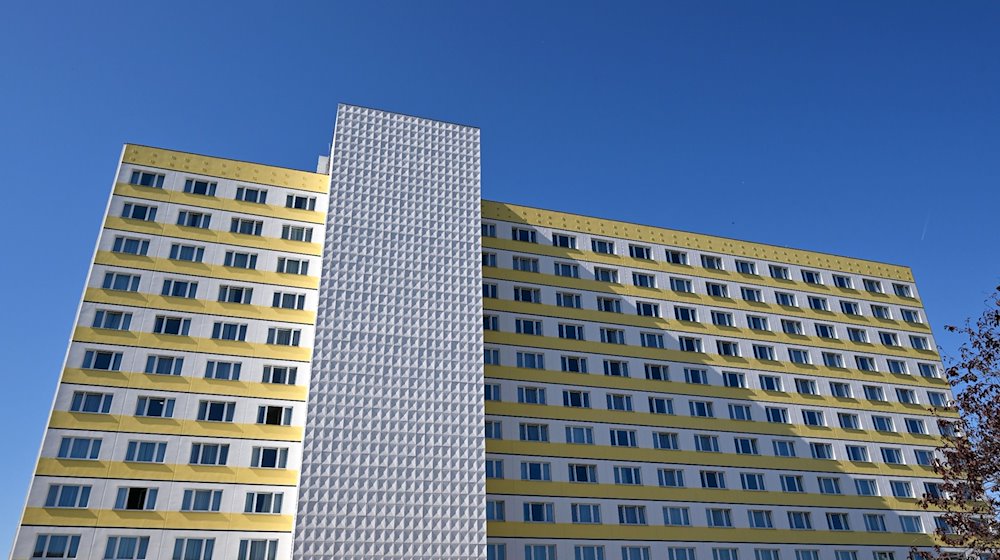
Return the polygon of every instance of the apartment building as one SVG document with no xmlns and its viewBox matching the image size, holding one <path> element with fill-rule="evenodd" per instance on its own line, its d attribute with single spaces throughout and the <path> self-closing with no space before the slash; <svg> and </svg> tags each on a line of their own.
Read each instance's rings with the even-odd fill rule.
<svg viewBox="0 0 1000 560">
<path fill-rule="evenodd" d="M 951 396 L 912 274 L 907 267 L 481 200 L 479 129 L 341 104 L 331 152 L 318 174 L 129 144 L 123 152 L 11 558 L 74 558 L 208 560 L 415 558 L 526 560 L 904 560 L 912 547 L 932 546 L 938 516 L 917 506 L 921 494 L 938 491 L 930 464 L 942 433 L 937 421 Z"/>
</svg>

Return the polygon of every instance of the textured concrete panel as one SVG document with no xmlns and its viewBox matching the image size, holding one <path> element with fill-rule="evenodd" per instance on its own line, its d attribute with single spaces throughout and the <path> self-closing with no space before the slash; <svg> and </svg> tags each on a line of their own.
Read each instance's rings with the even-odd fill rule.
<svg viewBox="0 0 1000 560">
<path fill-rule="evenodd" d="M 463 559 L 484 558 L 486 537 L 483 421 L 480 226 L 480 154 L 479 129 L 342 104 L 338 111 L 331 161 L 331 194 L 304 453 L 296 541 L 296 559 Z"/>
</svg>

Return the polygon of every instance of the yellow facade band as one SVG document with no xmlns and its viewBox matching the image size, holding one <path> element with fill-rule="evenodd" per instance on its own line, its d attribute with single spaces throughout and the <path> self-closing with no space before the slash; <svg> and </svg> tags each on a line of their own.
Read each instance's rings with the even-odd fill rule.
<svg viewBox="0 0 1000 560">
<path fill-rule="evenodd" d="M 735 282 L 742 286 L 763 287 L 785 290 L 792 290 L 809 294 L 842 298 L 875 303 L 894 304 L 909 307 L 923 308 L 918 299 L 898 296 L 893 293 L 874 293 L 863 290 L 842 288 L 823 284 L 811 284 L 796 280 L 778 280 L 769 276 L 745 274 L 727 270 L 710 269 L 688 265 L 673 264 L 662 260 L 651 260 L 637 259 L 624 255 L 611 255 L 582 250 L 557 247 L 549 245 L 496 238 L 483 237 L 483 249 L 493 249 L 504 250 L 520 254 L 540 255 L 580 262 L 587 262 L 601 265 L 622 266 L 637 270 L 681 275 L 693 280 L 698 279 L 710 281 Z"/>
<path fill-rule="evenodd" d="M 655 449 L 634 447 L 624 447 L 487 439 L 486 452 L 491 454 L 554 458 L 623 461 L 669 465 L 682 465 L 763 469 L 768 470 L 801 471 L 820 473 L 877 475 L 894 477 L 940 479 L 929 466 L 825 460 L 800 457 L 777 457 L 770 456 Z"/>
<path fill-rule="evenodd" d="M 76 327 L 72 341 L 85 343 L 116 345 L 185 352 L 189 352 L 304 362 L 311 361 L 311 349 L 307 348 L 275 345 L 174 335 L 167 335 L 142 332 L 118 331 L 85 327 Z"/>
<path fill-rule="evenodd" d="M 174 435 L 183 436 L 297 442 L 301 442 L 304 430 L 301 426 L 281 426 L 258 424 L 242 424 L 230 422 L 213 422 L 182 419 L 138 417 L 108 414 L 96 414 L 59 411 L 53 411 L 48 428 L 54 429 L 85 430 L 142 434 Z"/>
<path fill-rule="evenodd" d="M 41 458 L 36 468 L 35 476 L 136 480 L 258 485 L 270 485 L 294 487 L 298 484 L 299 472 L 294 470 L 221 466 L 125 462 L 117 461 L 97 461 L 50 458 Z"/>
<path fill-rule="evenodd" d="M 485 365 L 485 375 L 487 379 L 501 379 L 524 382 L 638 391 L 667 395 L 681 395 L 713 399 L 728 399 L 780 404 L 791 404 L 823 408 L 838 408 L 879 413 L 890 413 L 921 416 L 957 418 L 959 414 L 953 409 L 932 411 L 923 405 L 902 403 L 897 401 L 864 401 L 860 399 L 784 392 L 774 392 L 755 389 L 743 389 L 714 385 L 692 384 L 675 381 L 664 381 L 639 378 L 574 373 L 557 371 Z"/>
<path fill-rule="evenodd" d="M 588 321 L 604 325 L 619 325 L 699 335 L 708 335 L 765 344 L 786 344 L 839 352 L 853 352 L 870 355 L 909 358 L 928 361 L 941 361 L 936 352 L 905 347 L 893 347 L 868 343 L 859 343 L 842 339 L 825 339 L 813 336 L 789 335 L 781 331 L 759 331 L 741 327 L 725 327 L 707 323 L 683 321 L 658 317 L 650 317 L 621 313 L 612 313 L 589 309 L 579 309 L 493 298 L 484 298 L 484 308 L 488 311 L 499 311 L 524 315 L 530 315 L 574 321 Z"/>
<path fill-rule="evenodd" d="M 119 182 L 115 184 L 114 195 L 158 202 L 212 209 L 279 219 L 291 220 L 322 225 L 326 223 L 325 214 L 321 212 L 290 208 L 268 204 L 262 204 L 237 200 L 198 195 L 184 192 L 154 187 L 148 187 Z"/>
<path fill-rule="evenodd" d="M 558 276 L 552 274 L 518 271 L 493 267 L 482 267 L 484 279 L 504 280 L 524 284 L 531 284 L 622 296 L 629 296 L 648 301 L 663 301 L 687 305 L 700 305 L 723 309 L 739 310 L 751 313 L 767 313 L 833 323 L 890 329 L 923 334 L 930 334 L 930 328 L 924 323 L 910 323 L 889 319 L 879 319 L 874 317 L 850 315 L 832 311 L 820 311 L 805 307 L 794 307 L 762 302 L 750 302 L 740 299 L 719 297 L 689 292 L 679 292 L 658 288 L 645 288 L 629 285 Z"/>
<path fill-rule="evenodd" d="M 297 255 L 322 256 L 322 244 L 245 234 L 201 228 L 184 226 L 116 217 L 108 217 L 105 221 L 104 227 L 113 230 L 186 240 L 274 251 Z"/>
<path fill-rule="evenodd" d="M 912 272 L 908 267 L 789 248 L 642 225 L 540 209 L 506 203 L 483 200 L 482 205 L 482 216 L 484 220 L 493 220 L 546 227 L 558 230 L 590 234 L 600 237 L 605 237 L 691 249 L 712 253 L 730 255 L 796 265 L 808 268 L 817 268 L 852 273 L 871 277 L 913 282 Z"/>
<path fill-rule="evenodd" d="M 766 491 L 750 491 L 731 489 L 673 488 L 643 485 L 624 485 L 564 482 L 547 482 L 504 479 L 487 479 L 487 494 L 491 496 L 525 496 L 555 498 L 574 498 L 682 502 L 708 506 L 722 504 L 859 509 L 921 511 L 921 507 L 916 498 L 900 498 L 877 496 L 862 496 Z"/>
<path fill-rule="evenodd" d="M 25 509 L 21 524 L 29 526 L 91 527 L 98 528 L 122 528 L 156 530 L 191 530 L 214 531 L 266 532 L 291 532 L 293 525 L 293 516 L 285 515 L 255 514 L 220 512 L 186 512 L 103 510 L 59 508 L 38 508 L 30 507 Z"/>
<path fill-rule="evenodd" d="M 725 432 L 740 435 L 768 435 L 784 437 L 827 439 L 882 444 L 936 447 L 943 443 L 939 436 L 865 430 L 850 430 L 834 427 L 733 420 L 717 417 L 712 418 L 597 409 L 491 401 L 486 401 L 486 415 L 521 418 L 622 425 L 636 427 L 668 428 Z"/>
<path fill-rule="evenodd" d="M 300 324 L 311 326 L 315 324 L 315 312 L 311 311 L 222 302 L 202 299 L 174 297 L 146 293 L 96 288 L 88 288 L 84 295 L 84 301 L 95 303 L 126 306 L 228 317 Z M 265 294 L 263 299 L 267 299 L 269 294 Z"/>
<path fill-rule="evenodd" d="M 65 368 L 61 379 L 61 383 L 128 388 L 134 389 L 240 397 L 275 399 L 302 402 L 307 400 L 307 386 L 291 385 L 203 378 L 177 375 L 148 374 L 140 372 L 89 370 L 74 368 Z"/>
<path fill-rule="evenodd" d="M 246 269 L 201 263 L 196 263 L 168 259 L 99 251 L 95 258 L 95 264 L 169 273 L 272 285 L 286 287 L 304 288 L 316 290 L 319 286 L 319 277 Z"/>
<path fill-rule="evenodd" d="M 253 163 L 130 144 L 125 144 L 122 162 L 168 170 L 186 172 L 190 174 L 230 179 L 262 185 L 271 185 L 324 194 L 328 193 L 330 180 L 329 175 Z"/>
<path fill-rule="evenodd" d="M 768 372 L 855 380 L 870 383 L 889 383 L 945 390 L 949 387 L 946 380 L 926 377 L 851 369 L 832 368 L 824 365 L 806 364 L 796 364 L 780 361 L 767 361 L 751 358 L 624 345 L 562 339 L 550 337 L 493 331 L 484 331 L 485 343 L 581 353 L 600 354 L 609 358 L 622 357 L 677 362 L 695 365 L 758 370 Z"/>
<path fill-rule="evenodd" d="M 721 528 L 701 527 L 645 526 L 610 524 L 566 524 L 544 523 L 502 522 L 489 521 L 487 525 L 487 538 L 554 539 L 580 541 L 597 540 L 628 541 L 733 543 L 786 544 L 817 545 L 923 547 L 939 544 L 929 535 L 910 533 L 879 533 L 852 531 L 842 531 Z"/>
</svg>

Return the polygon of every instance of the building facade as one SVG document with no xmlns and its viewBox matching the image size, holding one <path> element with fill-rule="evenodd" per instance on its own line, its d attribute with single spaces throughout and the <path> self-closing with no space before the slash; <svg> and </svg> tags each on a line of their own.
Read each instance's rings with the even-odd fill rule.
<svg viewBox="0 0 1000 560">
<path fill-rule="evenodd" d="M 931 463 L 941 435 L 938 419 L 951 396 L 911 272 L 905 267 L 481 200 L 479 131 L 475 128 L 341 104 L 330 157 L 318 174 L 128 144 L 123 152 L 11 557 L 210 560 L 410 558 L 548 560 L 903 560 L 913 546 L 931 546 L 937 516 L 916 504 L 921 494 L 937 491 Z"/>
</svg>

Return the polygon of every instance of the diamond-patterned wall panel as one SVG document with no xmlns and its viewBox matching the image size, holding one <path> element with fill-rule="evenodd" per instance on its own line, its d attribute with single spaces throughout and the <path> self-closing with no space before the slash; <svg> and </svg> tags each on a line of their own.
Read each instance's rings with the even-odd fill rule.
<svg viewBox="0 0 1000 560">
<path fill-rule="evenodd" d="M 338 110 L 331 161 L 331 192 L 296 532 L 297 559 L 484 559 L 486 541 L 483 418 L 483 352 L 480 241 L 480 150 L 478 129 L 342 104 Z"/>
</svg>

